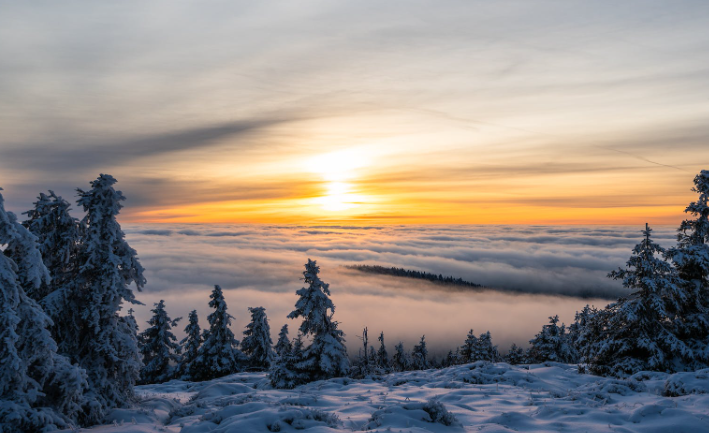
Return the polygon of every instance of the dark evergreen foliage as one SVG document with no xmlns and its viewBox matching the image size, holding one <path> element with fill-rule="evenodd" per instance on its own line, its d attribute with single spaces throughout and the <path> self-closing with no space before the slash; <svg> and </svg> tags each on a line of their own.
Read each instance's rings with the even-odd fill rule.
<svg viewBox="0 0 709 433">
<path fill-rule="evenodd" d="M 141 372 L 141 383 L 163 383 L 173 378 L 175 374 L 175 369 L 180 359 L 181 347 L 171 330 L 181 318 L 171 319 L 166 312 L 164 300 L 160 300 L 152 310 L 153 316 L 147 323 L 152 326 L 148 328 L 141 334 L 142 345 L 141 350 L 144 366 Z"/>
</svg>

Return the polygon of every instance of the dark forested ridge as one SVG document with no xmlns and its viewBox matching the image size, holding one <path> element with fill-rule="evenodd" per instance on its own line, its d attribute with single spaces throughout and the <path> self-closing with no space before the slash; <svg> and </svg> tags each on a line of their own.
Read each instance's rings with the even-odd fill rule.
<svg viewBox="0 0 709 433">
<path fill-rule="evenodd" d="M 421 279 L 436 283 L 457 286 L 472 288 L 485 288 L 485 286 L 450 276 L 444 276 L 441 274 L 437 274 L 401 268 L 391 267 L 387 267 L 376 265 L 347 265 L 346 268 L 356 270 L 362 272 L 411 278 Z"/>
</svg>

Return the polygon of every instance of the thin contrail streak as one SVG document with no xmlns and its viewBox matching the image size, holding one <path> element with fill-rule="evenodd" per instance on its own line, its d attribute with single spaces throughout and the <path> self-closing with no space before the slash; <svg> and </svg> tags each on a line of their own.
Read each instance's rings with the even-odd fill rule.
<svg viewBox="0 0 709 433">
<path fill-rule="evenodd" d="M 641 156 L 628 152 L 612 148 L 600 146 L 601 145 L 592 145 L 595 147 L 605 150 L 625 154 L 649 163 L 664 167 L 671 168 L 685 172 L 688 171 L 679 167 L 671 165 L 661 163 L 653 161 Z"/>
</svg>

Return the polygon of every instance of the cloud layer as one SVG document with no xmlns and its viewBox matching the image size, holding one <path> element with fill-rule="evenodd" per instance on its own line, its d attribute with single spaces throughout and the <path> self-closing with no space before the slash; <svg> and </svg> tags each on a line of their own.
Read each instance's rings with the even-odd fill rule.
<svg viewBox="0 0 709 433">
<path fill-rule="evenodd" d="M 356 336 L 365 325 L 374 331 L 383 330 L 391 343 L 401 340 L 411 344 L 423 333 L 439 351 L 457 345 L 470 327 L 480 332 L 490 329 L 497 343 L 504 347 L 513 342 L 523 344 L 539 330 L 549 315 L 558 314 L 568 323 L 587 302 L 600 306 L 626 292 L 618 283 L 605 277 L 609 271 L 624 264 L 641 235 L 639 227 L 468 226 L 380 226 L 376 227 L 237 225 L 132 225 L 124 226 L 130 244 L 138 250 L 147 272 L 148 285 L 139 298 L 148 305 L 136 309 L 141 324 L 147 320 L 151 303 L 165 298 L 171 314 L 185 316 L 193 307 L 199 311 L 203 325 L 206 321 L 208 295 L 213 284 L 224 287 L 237 331 L 248 322 L 246 307 L 262 305 L 267 308 L 274 336 L 282 323 L 296 323 L 285 319 L 295 303 L 294 291 L 301 287 L 303 265 L 308 258 L 316 259 L 321 267 L 323 280 L 330 283 L 337 310 L 336 316 L 349 336 L 350 347 L 356 350 Z M 341 265 L 361 263 L 400 267 L 457 276 L 492 288 L 484 292 L 448 291 L 424 281 L 359 273 Z M 655 230 L 657 241 L 668 246 L 674 241 L 674 228 L 660 227 Z"/>
</svg>

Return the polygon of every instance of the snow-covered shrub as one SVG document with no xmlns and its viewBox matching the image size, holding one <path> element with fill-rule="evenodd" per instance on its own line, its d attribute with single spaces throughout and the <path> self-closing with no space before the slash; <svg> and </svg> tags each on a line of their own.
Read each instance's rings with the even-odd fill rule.
<svg viewBox="0 0 709 433">
<path fill-rule="evenodd" d="M 338 429 L 342 427 L 342 423 L 337 414 L 327 412 L 317 409 L 293 407 L 283 408 L 278 415 L 278 419 L 271 421 L 267 423 L 267 429 L 272 432 L 279 432 L 287 425 L 297 430 L 324 425 L 333 429 Z"/>
<path fill-rule="evenodd" d="M 423 420 L 433 423 L 439 423 L 448 426 L 460 426 L 461 424 L 457 419 L 453 413 L 449 412 L 445 406 L 438 400 L 434 398 L 429 400 L 425 403 L 412 403 L 403 405 L 403 408 L 407 410 L 422 410 L 428 414 L 431 420 Z"/>
<path fill-rule="evenodd" d="M 677 373 L 670 376 L 664 383 L 663 395 L 671 397 L 683 396 L 690 394 L 709 394 L 709 369 L 704 369 L 694 372 Z"/>
</svg>

